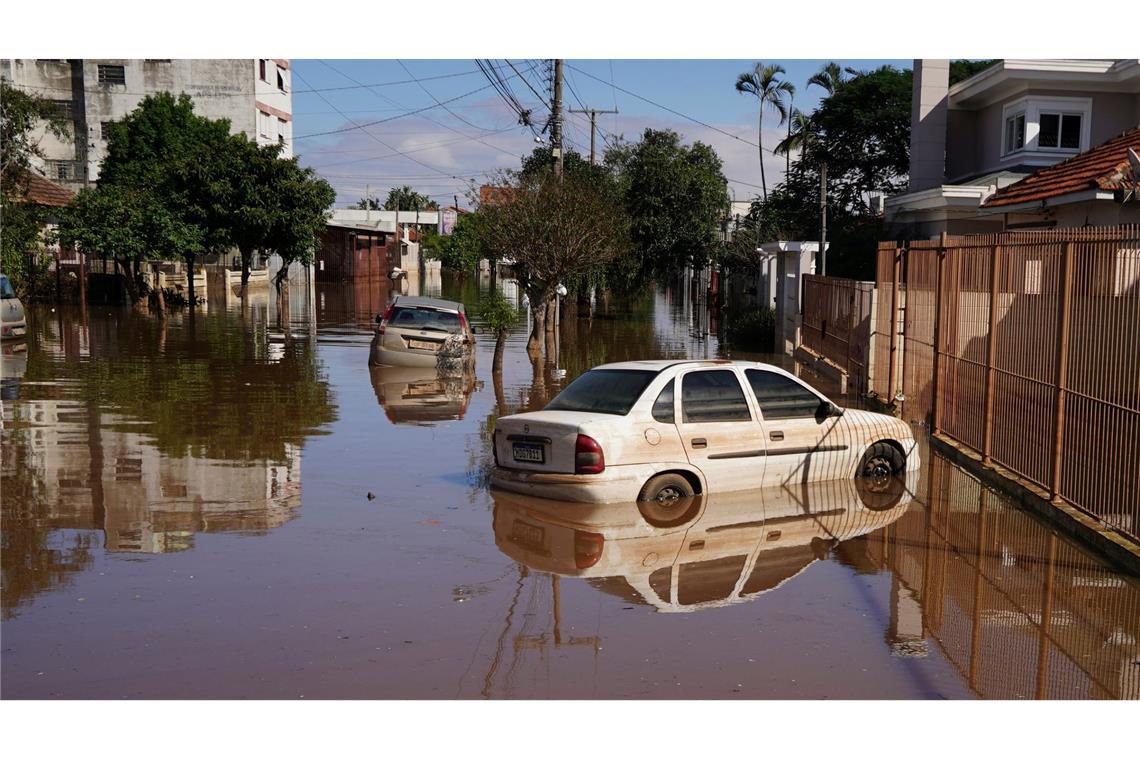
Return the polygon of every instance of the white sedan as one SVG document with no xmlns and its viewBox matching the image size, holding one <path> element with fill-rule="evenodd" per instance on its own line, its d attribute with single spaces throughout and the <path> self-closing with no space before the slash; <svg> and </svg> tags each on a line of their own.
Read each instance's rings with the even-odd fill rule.
<svg viewBox="0 0 1140 760">
<path fill-rule="evenodd" d="M 495 465 L 490 481 L 493 487 L 542 497 L 582 502 L 654 501 L 665 504 L 699 493 L 733 491 L 851 477 L 862 477 L 866 488 L 888 490 L 897 476 L 920 466 L 912 428 L 897 418 L 867 411 L 840 408 L 809 385 L 780 368 L 762 363 L 722 360 L 654 360 L 602 365 L 579 376 L 541 411 L 501 417 L 492 436 Z"/>
</svg>

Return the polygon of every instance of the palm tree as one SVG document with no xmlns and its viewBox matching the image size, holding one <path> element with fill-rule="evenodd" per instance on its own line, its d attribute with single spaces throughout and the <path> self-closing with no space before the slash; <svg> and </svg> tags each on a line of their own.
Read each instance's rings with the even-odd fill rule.
<svg viewBox="0 0 1140 760">
<path fill-rule="evenodd" d="M 833 61 L 822 66 L 819 71 L 808 79 L 807 86 L 816 85 L 825 89 L 828 95 L 834 94 L 839 85 L 845 81 L 844 73 L 855 73 L 855 71 L 849 67 L 845 70 L 837 63 Z"/>
<path fill-rule="evenodd" d="M 757 62 L 752 70 L 739 75 L 735 88 L 738 92 L 750 94 L 759 100 L 758 117 L 758 147 L 760 159 L 763 196 L 767 201 L 766 180 L 764 170 L 764 151 L 762 143 L 762 125 L 765 106 L 771 106 L 780 116 L 779 124 L 783 125 L 788 115 L 788 109 L 784 99 L 793 97 L 795 90 L 793 85 L 779 76 L 786 73 L 784 68 L 776 64 L 765 65 Z"/>
<path fill-rule="evenodd" d="M 774 154 L 789 156 L 792 151 L 798 150 L 805 154 L 812 139 L 812 120 L 810 115 L 804 114 L 801 110 L 793 108 L 788 119 L 789 130 L 786 138 L 775 147 Z"/>
</svg>

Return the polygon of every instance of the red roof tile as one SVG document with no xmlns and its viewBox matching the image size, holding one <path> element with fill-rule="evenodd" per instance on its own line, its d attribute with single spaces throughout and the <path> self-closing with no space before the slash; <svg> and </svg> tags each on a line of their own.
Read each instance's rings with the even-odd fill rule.
<svg viewBox="0 0 1140 760">
<path fill-rule="evenodd" d="M 31 171 L 24 173 L 23 178 L 19 182 L 21 190 L 25 199 L 33 204 L 56 207 L 66 206 L 74 195 L 73 191 Z"/>
<path fill-rule="evenodd" d="M 982 204 L 983 209 L 1017 204 L 1037 202 L 1085 190 L 1110 190 L 1126 189 L 1139 178 L 1133 178 L 1128 158 L 1128 148 L 1133 148 L 1140 152 L 1140 127 L 1136 127 L 1092 149 L 1052 166 L 1044 168 L 998 191 Z"/>
</svg>

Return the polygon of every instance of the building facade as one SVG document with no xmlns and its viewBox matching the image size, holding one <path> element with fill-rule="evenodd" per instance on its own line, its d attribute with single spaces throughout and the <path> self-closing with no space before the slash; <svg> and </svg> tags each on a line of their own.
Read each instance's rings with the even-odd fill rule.
<svg viewBox="0 0 1140 760">
<path fill-rule="evenodd" d="M 191 95 L 196 113 L 214 119 L 229 119 L 232 133 L 243 133 L 261 144 L 282 143 L 284 157 L 292 156 L 292 110 L 290 61 L 281 59 L 0 59 L 0 75 L 14 86 L 55 102 L 71 123 L 71 134 L 62 139 L 44 133 L 40 143 L 46 157 L 33 167 L 47 177 L 75 191 L 97 180 L 101 162 L 106 154 L 108 125 L 132 112 L 144 97 L 163 92 Z"/>
<path fill-rule="evenodd" d="M 894 238 L 926 238 L 945 232 L 952 234 L 995 232 L 1018 227 L 1010 225 L 1055 226 L 1055 219 L 1009 221 L 1004 214 L 983 206 L 990 196 L 1040 170 L 1068 160 L 1101 145 L 1140 125 L 1140 60 L 1003 60 L 960 82 L 949 85 L 949 60 L 916 60 L 914 64 L 909 191 L 885 200 L 885 217 Z"/>
</svg>

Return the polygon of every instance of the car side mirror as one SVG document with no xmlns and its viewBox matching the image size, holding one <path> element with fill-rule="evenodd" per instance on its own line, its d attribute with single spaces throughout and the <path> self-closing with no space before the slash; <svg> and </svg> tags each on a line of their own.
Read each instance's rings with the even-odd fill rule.
<svg viewBox="0 0 1140 760">
<path fill-rule="evenodd" d="M 830 401 L 821 401 L 816 413 L 816 419 L 820 422 L 828 418 L 842 416 L 844 410 Z"/>
</svg>

